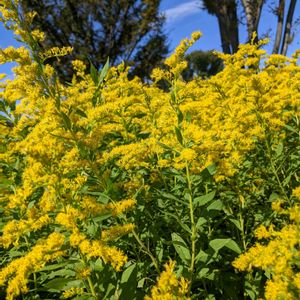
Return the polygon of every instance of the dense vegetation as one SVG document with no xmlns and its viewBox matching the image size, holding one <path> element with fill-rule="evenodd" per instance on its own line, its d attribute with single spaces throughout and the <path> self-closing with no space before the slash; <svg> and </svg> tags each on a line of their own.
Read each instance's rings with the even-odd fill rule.
<svg viewBox="0 0 300 300">
<path fill-rule="evenodd" d="M 45 39 L 39 43 L 44 50 L 54 47 L 64 47 L 69 46 L 73 48 L 72 53 L 58 61 L 52 58 L 47 58 L 47 64 L 54 65 L 55 69 L 61 80 L 72 80 L 72 69 L 71 60 L 80 59 L 87 64 L 90 60 L 97 69 L 104 65 L 108 56 L 112 65 L 116 65 L 123 61 L 132 67 L 130 71 L 131 76 L 136 75 L 143 79 L 149 79 L 152 68 L 159 65 L 168 52 L 166 36 L 162 31 L 164 18 L 159 12 L 160 0 L 85 0 L 81 1 L 71 0 L 56 1 L 52 0 L 21 0 L 19 10 L 22 17 L 34 10 L 37 14 L 30 24 L 30 30 L 41 30 L 45 35 Z"/>
<path fill-rule="evenodd" d="M 280 55 L 268 55 L 260 48 L 266 41 L 241 45 L 235 55 L 219 54 L 225 69 L 208 79 L 197 78 L 185 83 L 181 75 L 188 63 L 184 61 L 185 52 L 201 34 L 195 32 L 190 40 L 183 40 L 174 53 L 166 59 L 164 68 L 152 70 L 151 83 L 145 84 L 138 77 L 128 80 L 128 68 L 123 64 L 110 68 L 108 62 L 99 72 L 92 64 L 88 73 L 83 61 L 73 60 L 74 75 L 68 84 L 61 84 L 53 67 L 45 63 L 46 58 L 68 55 L 70 48 L 56 48 L 43 51 L 39 48 L 44 33 L 28 30 L 35 13 L 21 17 L 17 1 L 6 0 L 0 9 L 5 26 L 15 31 L 26 47 L 0 49 L 0 63 L 16 62 L 13 79 L 2 77 L 0 97 L 1 119 L 0 154 L 1 178 L 0 297 L 8 299 L 204 299 L 300 299 L 299 245 L 300 239 L 300 173 L 300 122 L 299 118 L 300 96 L 300 68 L 297 64 L 299 53 L 290 58 Z M 160 90 L 162 80 L 166 87 Z"/>
</svg>

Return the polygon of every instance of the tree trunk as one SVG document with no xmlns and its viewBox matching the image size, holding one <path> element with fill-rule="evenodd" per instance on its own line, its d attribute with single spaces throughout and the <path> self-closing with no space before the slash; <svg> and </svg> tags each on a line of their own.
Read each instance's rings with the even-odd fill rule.
<svg viewBox="0 0 300 300">
<path fill-rule="evenodd" d="M 227 0 L 219 4 L 216 13 L 218 19 L 222 45 L 223 52 L 229 54 L 235 53 L 238 49 L 239 42 L 238 29 L 238 21 L 235 1 L 231 0 Z"/>
<path fill-rule="evenodd" d="M 246 16 L 247 29 L 248 35 L 248 41 L 249 43 L 252 39 L 253 33 L 258 31 L 258 26 L 260 18 L 263 5 L 265 1 L 263 0 L 242 0 L 242 2 Z M 258 37 L 256 37 L 254 41 L 256 42 L 258 41 Z"/>
<path fill-rule="evenodd" d="M 288 47 L 288 46 L 291 42 L 291 30 L 293 19 L 293 17 L 297 0 L 291 0 L 288 11 L 287 20 L 286 18 L 285 28 L 282 45 L 280 53 L 283 55 L 286 55 Z"/>
<path fill-rule="evenodd" d="M 284 16 L 285 4 L 285 0 L 279 0 L 279 5 L 277 9 L 276 13 L 278 17 L 276 33 L 275 41 L 272 53 L 274 54 L 278 54 L 281 40 L 282 39 L 282 35 Z"/>
<path fill-rule="evenodd" d="M 221 40 L 222 49 L 224 53 L 228 54 L 232 54 L 230 46 L 230 42 L 228 38 L 228 33 L 226 29 L 226 23 L 225 19 L 223 15 L 217 15 L 219 27 Z"/>
<path fill-rule="evenodd" d="M 237 52 L 239 45 L 239 39 L 238 24 L 238 20 L 236 7 L 232 7 L 228 12 L 229 20 L 229 28 L 230 42 L 232 49 L 232 53 L 233 53 Z"/>
</svg>

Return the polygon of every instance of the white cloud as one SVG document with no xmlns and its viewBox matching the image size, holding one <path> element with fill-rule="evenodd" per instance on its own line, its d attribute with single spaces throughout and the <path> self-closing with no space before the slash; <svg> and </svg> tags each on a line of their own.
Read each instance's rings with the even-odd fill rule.
<svg viewBox="0 0 300 300">
<path fill-rule="evenodd" d="M 202 1 L 200 0 L 193 0 L 188 2 L 187 2 L 168 9 L 163 12 L 165 14 L 166 20 L 167 23 L 173 22 L 188 16 L 197 13 L 199 13 L 199 10 L 202 6 Z"/>
</svg>

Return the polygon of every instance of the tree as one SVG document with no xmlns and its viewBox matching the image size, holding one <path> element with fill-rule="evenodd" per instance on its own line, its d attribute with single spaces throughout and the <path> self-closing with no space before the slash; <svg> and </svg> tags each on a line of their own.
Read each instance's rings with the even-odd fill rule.
<svg viewBox="0 0 300 300">
<path fill-rule="evenodd" d="M 67 0 L 21 0 L 22 12 L 36 11 L 37 15 L 32 24 L 32 29 L 38 28 L 46 34 L 46 38 L 42 45 L 45 50 L 52 47 L 73 46 L 72 55 L 62 58 L 60 62 L 55 62 L 59 71 L 59 76 L 69 81 L 72 73 L 70 61 L 76 58 L 82 59 L 86 62 L 91 61 L 96 68 L 100 68 L 106 61 L 108 56 L 112 65 L 118 64 L 122 61 L 130 65 L 134 64 L 138 66 L 132 70 L 132 74 L 143 77 L 164 58 L 168 51 L 166 44 L 166 37 L 162 32 L 164 17 L 158 13 L 160 0 L 87 0 L 83 1 Z"/>
<path fill-rule="evenodd" d="M 285 0 L 279 0 L 279 4 L 278 7 L 275 8 L 274 12 L 277 16 L 278 20 L 277 21 L 277 25 L 275 39 L 273 50 L 272 52 L 274 53 L 278 53 L 279 51 L 280 44 L 282 35 L 283 25 L 284 18 L 285 4 Z"/>
<path fill-rule="evenodd" d="M 261 15 L 263 5 L 265 2 L 265 0 L 241 0 L 244 10 L 246 18 L 248 36 L 247 38 L 247 42 L 250 42 L 252 38 L 253 34 L 258 32 L 258 27 Z M 256 41 L 257 41 L 257 36 L 255 37 Z"/>
<path fill-rule="evenodd" d="M 265 0 L 223 0 L 217 1 L 207 0 L 203 0 L 203 8 L 209 13 L 216 16 L 218 20 L 223 51 L 225 53 L 232 53 L 237 52 L 239 40 L 239 26 L 245 18 L 246 19 L 247 35 L 247 42 L 251 41 L 254 32 L 258 34 L 253 41 L 258 41 L 259 24 L 263 7 L 267 1 Z M 297 1 L 298 0 L 289 0 L 289 7 L 287 11 L 285 10 L 286 0 L 278 0 L 278 5 L 275 0 L 271 2 L 270 6 L 272 10 L 277 16 L 277 22 L 274 46 L 273 47 L 273 53 L 278 53 L 286 55 L 288 47 L 292 40 L 292 32 L 293 18 Z M 237 12 L 239 7 L 242 8 L 240 15 Z"/>
<path fill-rule="evenodd" d="M 220 34 L 222 47 L 224 53 L 231 54 L 236 52 L 238 48 L 239 42 L 238 26 L 237 9 L 237 5 L 235 0 L 221 0 L 219 1 L 203 0 L 204 9 L 208 10 L 208 13 L 216 16 L 218 20 Z"/>
<path fill-rule="evenodd" d="M 286 55 L 288 46 L 290 44 L 291 40 L 291 30 L 293 19 L 293 17 L 296 5 L 297 0 L 291 0 L 290 3 L 286 19 L 285 25 L 285 29 L 283 37 L 281 50 L 281 54 Z"/>
<path fill-rule="evenodd" d="M 188 63 L 187 69 L 182 73 L 184 80 L 188 81 L 192 80 L 196 77 L 208 78 L 220 72 L 223 68 L 223 63 L 221 59 L 214 55 L 213 51 L 206 51 L 196 50 L 185 56 Z"/>
</svg>

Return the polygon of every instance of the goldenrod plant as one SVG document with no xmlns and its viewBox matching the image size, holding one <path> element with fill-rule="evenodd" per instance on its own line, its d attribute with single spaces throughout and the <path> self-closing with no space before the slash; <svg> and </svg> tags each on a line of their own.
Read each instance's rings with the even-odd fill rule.
<svg viewBox="0 0 300 300">
<path fill-rule="evenodd" d="M 0 63 L 15 62 L 12 79 L 1 75 L 0 106 L 0 180 L 0 229 L 0 298 L 7 299 L 156 299 L 277 299 L 296 299 L 299 294 L 297 253 L 299 240 L 297 205 L 295 201 L 299 185 L 300 155 L 299 139 L 300 71 L 297 52 L 290 58 L 280 55 L 269 55 L 262 48 L 266 40 L 239 46 L 239 51 L 233 55 L 217 54 L 224 62 L 224 70 L 208 79 L 196 78 L 189 82 L 184 81 L 181 74 L 186 67 L 185 52 L 201 35 L 198 31 L 189 39 L 183 40 L 161 69 L 154 69 L 151 82 L 144 83 L 138 78 L 128 80 L 128 68 L 123 64 L 110 67 L 108 61 L 100 71 L 77 60 L 73 61 L 74 74 L 71 83 L 60 82 L 54 68 L 45 63 L 45 58 L 69 55 L 71 48 L 40 50 L 39 43 L 44 37 L 43 33 L 29 30 L 28 26 L 35 14 L 31 12 L 25 19 L 19 15 L 18 0 L 1 1 L 1 20 L 7 28 L 13 30 L 24 47 L 0 49 Z M 286 257 L 273 256 L 266 267 L 258 258 L 267 259 L 263 252 L 281 248 L 285 251 Z M 256 236 L 273 241 L 261 245 L 255 244 Z"/>
<path fill-rule="evenodd" d="M 255 232 L 257 239 L 268 242 L 263 242 L 257 243 L 253 246 L 245 253 L 239 256 L 233 263 L 236 268 L 243 271 L 250 271 L 254 268 L 260 268 L 264 270 L 268 276 L 265 289 L 265 296 L 267 300 L 286 299 L 296 300 L 300 298 L 300 282 L 299 261 L 300 255 L 299 250 L 300 238 L 300 210 L 298 202 L 300 198 L 300 186 L 293 191 L 294 196 L 298 198 L 294 206 L 286 210 L 282 207 L 283 203 L 279 200 L 272 208 L 279 213 L 288 215 L 290 222 L 284 225 L 280 230 L 275 230 L 273 223 L 267 228 L 261 224 Z"/>
</svg>

